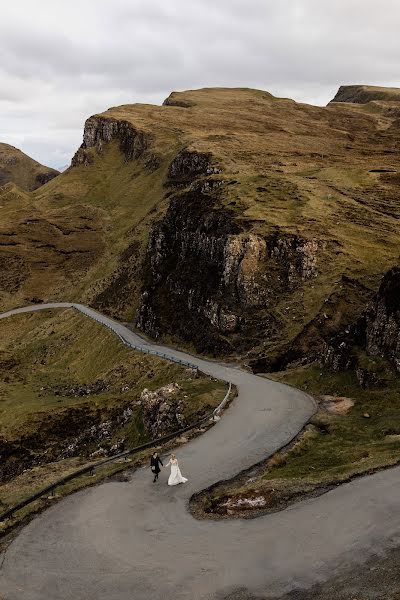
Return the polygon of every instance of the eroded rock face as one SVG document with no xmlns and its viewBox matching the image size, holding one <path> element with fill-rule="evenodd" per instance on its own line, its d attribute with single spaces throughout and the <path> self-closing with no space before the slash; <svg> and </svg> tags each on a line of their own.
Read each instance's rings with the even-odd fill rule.
<svg viewBox="0 0 400 600">
<path fill-rule="evenodd" d="M 246 235 L 232 235 L 227 238 L 224 249 L 222 280 L 220 284 L 221 292 L 224 289 L 235 289 L 239 300 L 247 305 L 256 306 L 262 302 L 263 298 L 263 291 L 261 277 L 260 267 L 265 261 L 267 257 L 267 245 L 265 240 L 258 236 L 251 234 Z"/>
<path fill-rule="evenodd" d="M 366 314 L 366 349 L 369 354 L 385 357 L 389 359 L 399 372 L 400 370 L 400 268 L 396 267 L 389 271 L 385 276 L 380 287 L 375 300 Z"/>
<path fill-rule="evenodd" d="M 342 339 L 341 340 L 336 337 L 334 340 L 323 342 L 320 358 L 320 364 L 329 368 L 335 371 L 341 371 L 349 369 L 355 365 L 355 359 L 350 346 L 348 342 Z"/>
<path fill-rule="evenodd" d="M 144 425 L 149 434 L 152 439 L 160 437 L 170 432 L 175 431 L 185 426 L 185 418 L 183 413 L 184 407 L 183 400 L 178 398 L 179 393 L 181 389 L 179 385 L 175 383 L 171 383 L 154 391 L 149 391 L 148 389 L 144 389 L 141 395 L 140 399 L 142 407 L 142 416 Z"/>
<path fill-rule="evenodd" d="M 129 161 L 141 157 L 147 149 L 150 144 L 151 139 L 150 135 L 142 131 L 136 129 L 128 121 L 93 116 L 86 120 L 84 131 L 83 143 L 76 153 L 71 162 L 71 166 L 75 166 L 79 164 L 90 164 L 92 157 L 84 151 L 90 148 L 95 148 L 98 154 L 102 152 L 104 143 L 108 143 L 115 139 L 119 140 L 119 147 L 124 156 L 126 161 Z"/>
<path fill-rule="evenodd" d="M 96 443 L 101 449 L 101 453 L 106 454 L 114 454 L 124 449 L 124 439 L 120 440 L 115 444 L 110 447 L 110 441 L 115 431 L 129 422 L 133 414 L 132 407 L 128 406 L 119 412 L 114 411 L 110 419 L 105 421 L 101 421 L 86 428 L 82 431 L 74 438 L 64 445 L 61 455 L 62 458 L 75 455 L 90 444 Z"/>
<path fill-rule="evenodd" d="M 385 380 L 385 363 L 368 362 L 368 357 L 379 357 L 391 363 L 400 372 L 400 267 L 394 267 L 384 277 L 378 291 L 370 301 L 365 304 L 365 308 L 357 320 L 338 333 L 324 341 L 319 360 L 321 366 L 326 366 L 336 371 L 353 370 L 359 383 L 362 388 L 370 388 L 383 385 Z"/>
<path fill-rule="evenodd" d="M 318 276 L 318 255 L 325 249 L 325 242 L 314 239 L 308 240 L 296 235 L 276 232 L 267 237 L 244 231 L 227 208 L 222 208 L 218 205 L 216 192 L 202 194 L 198 184 L 194 189 L 192 184 L 190 190 L 174 196 L 165 216 L 152 227 L 143 271 L 144 282 L 137 322 L 139 327 L 155 338 L 166 333 L 179 336 L 193 343 L 198 351 L 226 352 L 240 343 L 240 350 L 251 348 L 255 341 L 254 336 L 268 335 L 273 319 L 270 310 L 277 295 L 294 289 L 305 281 Z"/>
<path fill-rule="evenodd" d="M 77 166 L 80 165 L 88 166 L 93 163 L 93 156 L 90 154 L 86 152 L 85 148 L 81 147 L 76 152 L 73 157 L 71 161 L 71 167 Z"/>
<path fill-rule="evenodd" d="M 180 94 L 175 92 L 172 92 L 163 102 L 164 107 L 165 106 L 171 106 L 183 108 L 189 108 L 196 105 L 197 104 L 193 101 L 189 100 L 180 98 Z"/>
<path fill-rule="evenodd" d="M 318 273 L 317 265 L 319 252 L 327 247 L 325 241 L 314 239 L 305 240 L 298 236 L 287 235 L 282 238 L 278 233 L 269 243 L 270 256 L 277 259 L 280 263 L 286 265 L 285 276 L 289 284 L 295 283 L 299 278 L 304 281 L 316 277 Z"/>
<path fill-rule="evenodd" d="M 117 444 L 112 444 L 113 434 L 132 419 L 133 411 L 129 401 L 123 405 L 108 412 L 107 418 L 99 411 L 92 413 L 84 406 L 66 410 L 64 414 L 55 418 L 49 415 L 38 431 L 17 441 L 10 442 L 0 436 L 0 453 L 2 460 L 0 466 L 0 482 L 4 482 L 9 480 L 32 467 L 84 453 L 89 445 L 95 445 L 101 448 L 100 454 L 113 454 L 124 449 L 124 440 L 120 439 Z"/>
<path fill-rule="evenodd" d="M 171 163 L 168 170 L 169 183 L 183 183 L 188 181 L 192 181 L 197 177 L 203 175 L 208 175 L 222 172 L 219 167 L 212 164 L 212 156 L 208 153 L 202 153 L 194 151 L 182 150 Z"/>
</svg>

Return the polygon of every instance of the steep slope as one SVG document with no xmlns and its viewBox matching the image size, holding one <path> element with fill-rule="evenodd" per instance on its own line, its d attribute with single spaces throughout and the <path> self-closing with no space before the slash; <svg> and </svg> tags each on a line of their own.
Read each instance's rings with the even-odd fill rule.
<svg viewBox="0 0 400 600">
<path fill-rule="evenodd" d="M 258 90 L 220 88 L 174 93 L 160 106 L 130 105 L 113 108 L 86 121 L 83 143 L 66 172 L 33 193 L 29 207 L 9 208 L 8 225 L 1 224 L 3 251 L 22 263 L 17 269 L 18 283 L 2 292 L 3 307 L 36 299 L 66 298 L 82 300 L 121 318 L 131 320 L 152 337 L 178 338 L 202 352 L 246 355 L 257 369 L 277 368 L 293 360 L 310 360 L 321 354 L 325 341 L 357 320 L 377 289 L 383 273 L 398 263 L 399 205 L 398 153 L 400 130 L 395 112 L 339 101 L 324 108 L 295 103 Z"/>
<path fill-rule="evenodd" d="M 11 145 L 0 143 L 0 186 L 9 182 L 13 182 L 25 191 L 31 191 L 46 183 L 59 174 L 56 170 L 42 165 Z"/>
</svg>

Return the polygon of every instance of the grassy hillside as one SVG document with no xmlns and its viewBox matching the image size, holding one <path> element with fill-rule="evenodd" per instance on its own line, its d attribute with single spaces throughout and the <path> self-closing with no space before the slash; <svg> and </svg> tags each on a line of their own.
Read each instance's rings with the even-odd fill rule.
<svg viewBox="0 0 400 600">
<path fill-rule="evenodd" d="M 0 143 L 0 186 L 11 182 L 15 184 L 25 191 L 31 191 L 39 187 L 51 179 L 58 175 L 58 171 L 42 165 L 11 145 Z"/>
<path fill-rule="evenodd" d="M 143 415 L 146 408 L 140 401 L 143 389 L 156 390 L 174 382 L 180 386 L 170 402 L 182 404 L 182 413 L 186 423 L 191 423 L 218 403 L 224 395 L 225 385 L 205 377 L 194 378 L 182 367 L 150 355 L 145 355 L 128 349 L 110 331 L 69 308 L 64 311 L 52 311 L 14 316 L 0 321 L 0 452 L 2 456 L 1 474 L 5 481 L 26 469 L 74 456 L 86 457 L 100 449 L 106 454 L 116 443 L 119 449 L 133 447 L 139 443 L 152 438 L 152 431 L 146 429 Z M 177 429 L 171 421 L 171 427 Z"/>
<path fill-rule="evenodd" d="M 336 102 L 324 108 L 301 104 L 257 90 L 212 88 L 171 94 L 163 106 L 133 105 L 115 107 L 86 121 L 83 147 L 78 151 L 71 168 L 30 196 L 28 205 L 23 198 L 13 203 L 6 198 L 11 192 L 3 189 L 5 218 L 0 227 L 2 277 L 0 301 L 4 308 L 38 299 L 81 299 L 122 318 L 136 321 L 149 335 L 182 341 L 200 351 L 238 353 L 266 367 L 294 345 L 307 353 L 314 340 L 334 332 L 355 319 L 377 287 L 383 273 L 398 262 L 399 179 L 397 154 L 400 132 L 395 112 L 366 104 Z"/>
<path fill-rule="evenodd" d="M 380 386 L 362 390 L 352 371 L 336 373 L 315 365 L 309 365 L 275 374 L 274 379 L 291 384 L 316 396 L 319 409 L 304 430 L 290 446 L 277 453 L 260 465 L 230 481 L 219 484 L 199 497 L 194 505 L 196 513 L 218 518 L 252 516 L 281 509 L 296 501 L 323 493 L 351 479 L 400 462 L 400 416 L 399 377 L 391 365 L 383 359 L 364 357 L 381 377 Z"/>
</svg>

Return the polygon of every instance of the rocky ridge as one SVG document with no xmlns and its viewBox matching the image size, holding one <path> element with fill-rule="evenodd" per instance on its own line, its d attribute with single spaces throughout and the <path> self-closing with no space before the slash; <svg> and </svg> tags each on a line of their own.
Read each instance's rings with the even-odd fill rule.
<svg viewBox="0 0 400 600">
<path fill-rule="evenodd" d="M 98 117 L 90 117 L 85 124 L 83 139 L 83 143 L 72 159 L 71 166 L 76 166 L 80 164 L 89 165 L 93 161 L 93 157 L 91 153 L 86 151 L 94 148 L 99 155 L 102 152 L 104 143 L 109 143 L 113 140 L 118 140 L 120 152 L 124 155 L 126 162 L 142 156 L 150 143 L 151 136 L 142 131 L 136 130 L 129 122 L 113 119 L 109 119 Z"/>
<path fill-rule="evenodd" d="M 389 88 L 376 86 L 362 85 L 346 85 L 340 87 L 332 102 L 342 102 L 360 104 L 366 104 L 373 101 L 389 101 L 400 102 L 400 90 L 397 88 Z"/>
</svg>

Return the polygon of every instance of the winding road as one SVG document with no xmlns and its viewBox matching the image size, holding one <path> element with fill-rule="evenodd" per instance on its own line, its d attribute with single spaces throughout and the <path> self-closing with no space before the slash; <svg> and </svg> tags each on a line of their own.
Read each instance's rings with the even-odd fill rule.
<svg viewBox="0 0 400 600">
<path fill-rule="evenodd" d="M 190 361 L 208 374 L 234 383 L 238 388 L 238 396 L 215 426 L 180 449 L 178 453 L 183 474 L 190 479 L 187 484 L 170 489 L 166 484 L 167 474 L 162 471 L 159 484 L 154 485 L 148 469 L 138 469 L 127 482 L 108 482 L 73 494 L 44 512 L 23 529 L 3 555 L 0 573 L 0 598 L 6 600 L 158 600 L 245 598 L 267 598 L 324 581 L 345 567 L 365 561 L 375 553 L 400 544 L 400 469 L 396 468 L 354 481 L 317 498 L 301 502 L 281 512 L 251 520 L 197 521 L 187 510 L 189 498 L 195 493 L 220 480 L 227 479 L 261 460 L 292 439 L 315 411 L 313 399 L 300 391 L 251 374 L 239 368 L 190 356 L 184 353 L 148 342 L 122 325 L 80 304 L 53 303 L 9 311 L 0 317 L 37 310 L 73 307 L 115 331 L 128 344 L 165 353 L 169 357 Z"/>
</svg>

